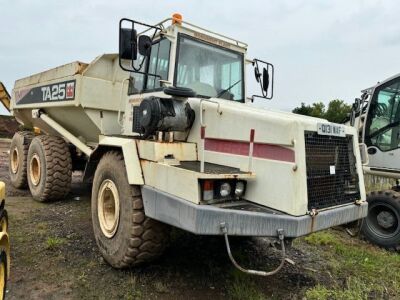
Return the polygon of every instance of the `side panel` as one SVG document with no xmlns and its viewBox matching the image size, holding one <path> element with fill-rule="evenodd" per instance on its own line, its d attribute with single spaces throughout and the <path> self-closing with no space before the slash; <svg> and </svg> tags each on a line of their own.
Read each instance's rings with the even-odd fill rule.
<svg viewBox="0 0 400 300">
<path fill-rule="evenodd" d="M 110 137 L 100 136 L 100 140 L 99 145 L 104 145 L 109 146 L 120 147 L 122 150 L 125 162 L 128 179 L 129 184 L 136 185 L 143 185 L 144 181 L 141 167 L 137 150 L 136 143 L 134 139 L 130 139 L 115 137 Z"/>
</svg>

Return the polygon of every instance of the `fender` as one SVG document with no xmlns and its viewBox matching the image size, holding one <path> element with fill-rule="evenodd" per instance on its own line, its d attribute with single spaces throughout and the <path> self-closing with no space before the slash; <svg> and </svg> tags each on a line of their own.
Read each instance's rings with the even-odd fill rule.
<svg viewBox="0 0 400 300">
<path fill-rule="evenodd" d="M 123 155 L 126 168 L 127 176 L 129 184 L 134 185 L 144 185 L 144 180 L 140 162 L 137 148 L 136 141 L 131 138 L 127 138 L 104 136 L 99 136 L 99 144 L 90 156 L 89 160 L 86 166 L 84 177 L 84 181 L 91 181 L 95 171 L 98 162 L 103 154 L 108 151 L 115 149 L 122 150 Z"/>
</svg>

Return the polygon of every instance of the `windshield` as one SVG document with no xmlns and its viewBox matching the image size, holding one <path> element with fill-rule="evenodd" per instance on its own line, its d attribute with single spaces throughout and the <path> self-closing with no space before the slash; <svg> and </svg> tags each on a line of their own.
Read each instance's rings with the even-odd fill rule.
<svg viewBox="0 0 400 300">
<path fill-rule="evenodd" d="M 198 96 L 209 97 L 215 97 L 238 101 L 243 101 L 244 98 L 243 93 L 243 58 L 242 54 L 215 46 L 180 34 L 177 60 L 178 60 L 175 78 L 175 85 L 179 87 L 186 87 L 194 90 Z"/>
</svg>

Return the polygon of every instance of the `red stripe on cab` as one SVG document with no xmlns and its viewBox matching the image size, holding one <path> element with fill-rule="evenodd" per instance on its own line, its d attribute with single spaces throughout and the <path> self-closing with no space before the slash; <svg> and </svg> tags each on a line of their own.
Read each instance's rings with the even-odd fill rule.
<svg viewBox="0 0 400 300">
<path fill-rule="evenodd" d="M 238 155 L 249 156 L 250 142 L 227 140 L 221 139 L 205 138 L 205 150 L 223 153 Z M 258 158 L 268 159 L 289 162 L 295 162 L 295 154 L 293 150 L 277 145 L 266 144 L 260 143 L 254 143 L 253 157 Z"/>
</svg>

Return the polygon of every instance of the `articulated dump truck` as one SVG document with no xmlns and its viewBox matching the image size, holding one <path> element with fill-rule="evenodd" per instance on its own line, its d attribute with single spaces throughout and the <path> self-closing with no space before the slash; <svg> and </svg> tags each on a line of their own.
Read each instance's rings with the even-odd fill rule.
<svg viewBox="0 0 400 300">
<path fill-rule="evenodd" d="M 229 236 L 262 236 L 276 238 L 282 247 L 282 260 L 278 270 L 285 261 L 285 241 L 317 231 L 364 218 L 367 213 L 361 160 L 356 130 L 352 127 L 330 123 L 325 120 L 253 107 L 251 103 L 255 97 L 269 99 L 273 96 L 274 69 L 271 63 L 246 57 L 247 44 L 186 22 L 177 14 L 155 25 L 150 25 L 123 18 L 119 25 L 119 53 L 101 55 L 90 63 L 75 62 L 15 81 L 10 108 L 17 120 L 26 126 L 40 129 L 40 133 L 18 132 L 13 138 L 10 151 L 10 174 L 12 183 L 19 188 L 29 187 L 34 199 L 44 202 L 65 197 L 70 191 L 72 171 L 83 171 L 83 180 L 92 183 L 91 207 L 94 235 L 99 248 L 106 261 L 118 269 L 150 261 L 161 255 L 167 244 L 171 225 L 199 235 L 221 235 L 225 239 L 228 255 L 237 268 L 250 274 L 269 275 L 275 272 L 248 270 L 237 264 L 230 250 Z M 260 86 L 259 95 L 246 97 L 245 67 L 254 69 L 255 83 Z"/>
</svg>

